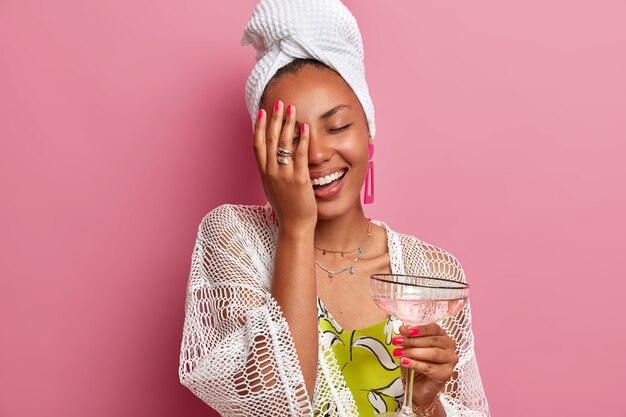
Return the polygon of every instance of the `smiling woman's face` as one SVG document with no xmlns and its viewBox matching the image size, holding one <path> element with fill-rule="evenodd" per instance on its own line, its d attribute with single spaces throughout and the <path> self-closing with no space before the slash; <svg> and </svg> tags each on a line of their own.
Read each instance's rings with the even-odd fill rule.
<svg viewBox="0 0 626 417">
<path fill-rule="evenodd" d="M 359 100 L 346 82 L 334 71 L 307 65 L 295 72 L 283 75 L 269 85 L 265 93 L 261 106 L 268 115 L 272 114 L 275 101 L 281 100 L 285 107 L 292 104 L 296 109 L 296 132 L 300 132 L 300 124 L 306 122 L 310 128 L 309 163 L 310 178 L 318 182 L 320 178 L 326 177 L 322 182 L 333 180 L 327 184 L 313 186 L 318 209 L 318 219 L 332 219 L 347 213 L 360 205 L 359 196 L 367 170 L 368 158 L 368 145 L 370 138 L 367 121 Z M 294 149 L 299 143 L 295 140 Z M 342 177 L 334 179 L 343 173 Z"/>
</svg>

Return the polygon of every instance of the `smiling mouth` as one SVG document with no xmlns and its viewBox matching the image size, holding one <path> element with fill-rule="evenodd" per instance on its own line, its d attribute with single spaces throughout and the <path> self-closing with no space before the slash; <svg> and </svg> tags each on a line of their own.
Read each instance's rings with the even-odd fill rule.
<svg viewBox="0 0 626 417">
<path fill-rule="evenodd" d="M 314 190 L 328 189 L 333 187 L 337 181 L 341 179 L 346 175 L 347 169 L 344 169 L 320 178 L 311 179 L 311 184 Z"/>
</svg>

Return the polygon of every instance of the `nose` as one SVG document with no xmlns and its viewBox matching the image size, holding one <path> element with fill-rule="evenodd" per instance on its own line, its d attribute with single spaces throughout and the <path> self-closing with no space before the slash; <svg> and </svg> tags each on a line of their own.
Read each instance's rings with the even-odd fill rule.
<svg viewBox="0 0 626 417">
<path fill-rule="evenodd" d="M 310 132 L 308 157 L 309 165 L 313 166 L 320 165 L 327 161 L 332 157 L 333 151 L 332 147 L 328 141 L 328 138 L 323 133 L 314 131 L 312 128 Z"/>
</svg>

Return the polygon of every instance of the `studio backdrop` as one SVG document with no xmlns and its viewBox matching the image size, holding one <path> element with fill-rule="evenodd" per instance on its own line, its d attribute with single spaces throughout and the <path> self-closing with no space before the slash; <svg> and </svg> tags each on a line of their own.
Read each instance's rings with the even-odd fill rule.
<svg viewBox="0 0 626 417">
<path fill-rule="evenodd" d="M 0 417 L 217 416 L 179 383 L 177 373 L 187 279 L 197 227 L 204 215 L 219 204 L 265 204 L 252 152 L 251 126 L 244 99 L 245 80 L 254 63 L 254 50 L 240 46 L 241 35 L 256 1 L 71 1 L 2 0 L 0 12 Z M 626 108 L 624 3 L 620 1 L 345 1 L 360 24 L 364 40 L 367 77 L 376 112 L 376 201 L 365 214 L 450 251 L 461 261 L 470 284 L 477 360 L 493 416 L 626 416 L 623 397 L 626 335 L 623 324 L 626 187 Z"/>
</svg>

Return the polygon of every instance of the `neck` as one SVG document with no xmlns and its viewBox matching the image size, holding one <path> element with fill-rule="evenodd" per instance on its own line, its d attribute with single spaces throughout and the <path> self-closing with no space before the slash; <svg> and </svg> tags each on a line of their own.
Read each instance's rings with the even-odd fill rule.
<svg viewBox="0 0 626 417">
<path fill-rule="evenodd" d="M 367 229 L 367 222 L 361 205 L 357 204 L 349 212 L 339 217 L 331 219 L 318 219 L 315 231 L 315 246 L 329 250 L 352 250 L 357 248 L 362 242 Z"/>
</svg>

